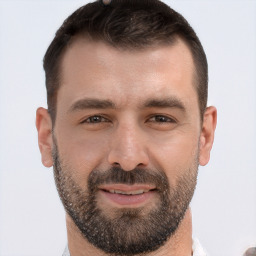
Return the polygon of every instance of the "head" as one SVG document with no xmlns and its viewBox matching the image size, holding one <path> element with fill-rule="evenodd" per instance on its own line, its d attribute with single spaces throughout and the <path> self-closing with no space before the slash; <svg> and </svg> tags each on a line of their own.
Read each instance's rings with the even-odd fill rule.
<svg viewBox="0 0 256 256">
<path fill-rule="evenodd" d="M 194 84 L 197 94 L 201 118 L 202 118 L 207 104 L 208 82 L 208 73 L 207 60 L 202 46 L 196 34 L 184 17 L 165 4 L 157 0 L 148 0 L 144 1 L 134 0 L 114 0 L 105 6 L 102 1 L 96 1 L 80 8 L 67 18 L 57 32 L 46 53 L 44 59 L 44 66 L 46 77 L 46 81 L 48 110 L 54 123 L 56 115 L 57 92 L 61 84 L 61 61 L 66 51 L 78 37 L 90 39 L 94 41 L 100 41 L 117 49 L 130 50 L 141 50 L 153 47 L 168 45 L 174 45 L 179 38 L 187 45 L 193 57 L 194 67 Z"/>
<path fill-rule="evenodd" d="M 56 185 L 67 214 L 86 241 L 107 253 L 122 255 L 132 255 L 156 250 L 163 245 L 175 234 L 187 211 L 196 185 L 198 165 L 205 165 L 209 160 L 216 122 L 216 109 L 212 107 L 206 108 L 207 96 L 207 61 L 201 44 L 195 33 L 184 18 L 164 4 L 156 0 L 139 1 L 121 0 L 114 0 L 105 5 L 100 0 L 80 8 L 68 18 L 57 32 L 45 55 L 44 64 L 46 79 L 48 110 L 40 108 L 37 112 L 37 125 L 43 164 L 48 167 L 53 165 Z"/>
</svg>

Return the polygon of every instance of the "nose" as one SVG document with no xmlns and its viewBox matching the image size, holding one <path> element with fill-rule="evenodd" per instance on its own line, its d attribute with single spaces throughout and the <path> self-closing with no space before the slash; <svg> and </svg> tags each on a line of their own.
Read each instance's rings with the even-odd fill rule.
<svg viewBox="0 0 256 256">
<path fill-rule="evenodd" d="M 133 128 L 127 125 L 122 127 L 117 128 L 116 132 L 113 135 L 110 145 L 110 150 L 108 156 L 108 160 L 109 164 L 113 166 L 117 166 L 121 167 L 124 171 L 130 171 L 137 167 L 146 167 L 149 163 L 149 158 L 148 156 L 146 142 L 142 135 L 142 132 L 139 131 L 139 129 Z"/>
</svg>

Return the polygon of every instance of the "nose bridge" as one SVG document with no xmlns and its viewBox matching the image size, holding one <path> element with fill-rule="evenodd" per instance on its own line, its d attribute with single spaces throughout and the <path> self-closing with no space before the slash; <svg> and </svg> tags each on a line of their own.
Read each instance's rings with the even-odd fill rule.
<svg viewBox="0 0 256 256">
<path fill-rule="evenodd" d="M 149 160 L 146 150 L 146 146 L 144 140 L 142 132 L 138 126 L 130 123 L 120 124 L 116 129 L 115 133 L 111 142 L 110 149 L 108 157 L 108 160 L 111 165 L 115 165 L 118 164 L 122 168 L 127 171 L 132 170 L 138 166 L 142 167 L 147 165 Z"/>
</svg>

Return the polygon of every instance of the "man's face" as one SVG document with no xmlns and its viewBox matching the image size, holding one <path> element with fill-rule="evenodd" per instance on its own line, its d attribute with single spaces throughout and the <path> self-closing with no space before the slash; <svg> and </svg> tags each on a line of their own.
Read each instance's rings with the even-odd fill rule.
<svg viewBox="0 0 256 256">
<path fill-rule="evenodd" d="M 53 140 L 54 144 L 53 153 L 55 177 L 58 190 L 66 210 L 86 239 L 97 247 L 107 252 L 126 255 L 155 250 L 165 242 L 176 230 L 186 211 L 192 197 L 196 183 L 199 155 L 199 140 L 201 131 L 198 99 L 194 84 L 194 67 L 191 54 L 186 45 L 181 41 L 172 46 L 164 46 L 138 51 L 118 50 L 99 42 L 91 42 L 78 38 L 64 54 L 61 67 L 61 84 L 57 98 L 57 112 Z"/>
</svg>

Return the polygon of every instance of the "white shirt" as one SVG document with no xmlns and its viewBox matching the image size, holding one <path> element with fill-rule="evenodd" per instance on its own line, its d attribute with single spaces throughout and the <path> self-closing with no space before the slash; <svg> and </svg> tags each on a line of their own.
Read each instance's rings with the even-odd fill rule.
<svg viewBox="0 0 256 256">
<path fill-rule="evenodd" d="M 198 239 L 194 238 L 193 239 L 192 249 L 193 251 L 193 256 L 207 256 L 206 252 L 205 252 L 200 243 Z"/>
<path fill-rule="evenodd" d="M 193 256 L 207 256 L 201 245 L 198 240 L 199 239 L 193 238 L 193 243 L 192 248 L 193 252 Z M 70 256 L 69 249 L 68 251 L 68 246 L 66 246 L 65 250 L 62 256 Z"/>
</svg>

